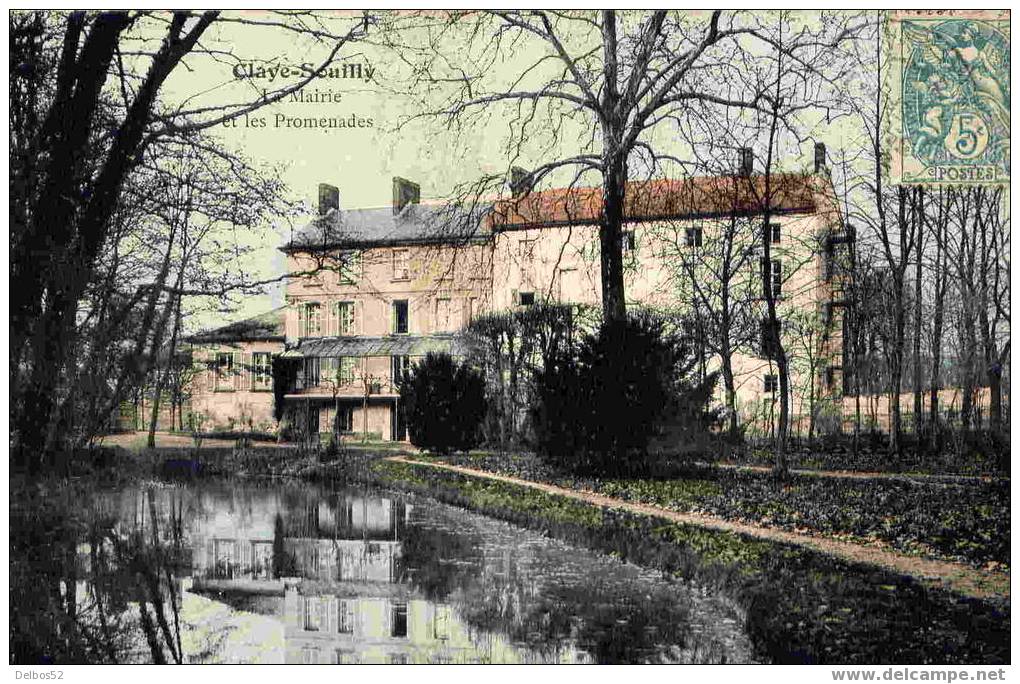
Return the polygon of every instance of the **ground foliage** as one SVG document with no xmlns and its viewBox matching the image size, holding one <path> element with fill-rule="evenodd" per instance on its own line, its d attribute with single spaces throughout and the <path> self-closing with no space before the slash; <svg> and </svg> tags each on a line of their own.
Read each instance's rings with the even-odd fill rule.
<svg viewBox="0 0 1020 684">
<path fill-rule="evenodd" d="M 888 435 L 882 432 L 865 432 L 860 435 L 855 449 L 853 436 L 846 434 L 827 435 L 812 441 L 794 438 L 787 452 L 791 468 L 875 472 L 1005 476 L 1010 476 L 1010 449 L 1008 433 L 974 430 L 947 432 L 937 439 L 927 433 L 920 440 L 913 434 L 904 435 L 902 453 L 891 456 Z M 728 463 L 771 466 L 774 460 L 771 449 L 751 445 L 722 445 L 718 451 L 725 452 L 724 461 Z"/>
<path fill-rule="evenodd" d="M 775 663 L 1000 663 L 1009 661 L 1009 604 L 963 598 L 947 592 L 928 589 L 909 577 L 835 559 L 808 549 L 611 510 L 506 483 L 482 480 L 422 466 L 378 460 L 373 466 L 373 479 L 380 484 L 413 490 L 634 562 L 727 594 L 746 612 L 746 627 L 761 659 Z"/>
<path fill-rule="evenodd" d="M 452 460 L 459 464 L 520 477 L 594 491 L 627 500 L 648 503 L 681 512 L 703 513 L 728 519 L 796 531 L 819 532 L 836 537 L 848 537 L 855 541 L 879 541 L 901 551 L 1005 569 L 1010 561 L 1010 489 L 1009 480 L 933 480 L 909 478 L 849 478 L 794 475 L 779 484 L 768 474 L 707 466 L 699 467 L 678 465 L 670 476 L 658 478 L 606 478 L 580 477 L 557 470 L 533 456 L 501 456 L 497 454 L 473 454 Z"/>
</svg>

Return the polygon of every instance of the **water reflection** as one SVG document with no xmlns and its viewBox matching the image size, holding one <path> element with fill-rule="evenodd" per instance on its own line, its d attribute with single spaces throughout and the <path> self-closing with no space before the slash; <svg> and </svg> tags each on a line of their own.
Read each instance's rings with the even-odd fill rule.
<svg viewBox="0 0 1020 684">
<path fill-rule="evenodd" d="M 59 606 L 36 601 L 33 609 L 59 614 L 73 604 L 76 621 L 87 626 L 81 638 L 95 642 L 113 636 L 108 623 L 118 624 L 112 650 L 52 651 L 55 660 L 93 661 L 351 663 L 623 662 L 747 661 L 749 653 L 744 636 L 718 604 L 634 568 L 495 521 L 430 501 L 354 490 L 325 491 L 298 485 L 203 484 L 186 487 L 154 487 L 97 494 L 79 530 L 92 530 L 77 539 L 73 601 L 64 596 Z"/>
</svg>

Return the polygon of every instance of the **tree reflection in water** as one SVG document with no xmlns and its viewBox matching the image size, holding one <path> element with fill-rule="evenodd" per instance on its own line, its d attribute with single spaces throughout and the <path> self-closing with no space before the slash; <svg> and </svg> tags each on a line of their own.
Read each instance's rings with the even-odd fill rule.
<svg viewBox="0 0 1020 684">
<path fill-rule="evenodd" d="M 154 485 L 107 492 L 81 484 L 31 488 L 11 506 L 11 661 L 16 663 L 233 662 L 253 659 L 292 662 L 663 662 L 747 659 L 746 639 L 734 624 L 716 624 L 687 590 L 613 560 L 429 500 L 343 489 L 323 490 L 299 483 L 246 484 L 206 482 L 179 486 Z M 277 636 L 251 636 L 247 650 L 239 647 L 231 616 L 250 616 Z M 189 613 L 198 601 L 228 612 L 204 623 Z"/>
<path fill-rule="evenodd" d="M 11 661 L 17 663 L 69 663 L 182 662 L 181 633 L 181 571 L 188 569 L 188 550 L 184 536 L 184 491 L 173 488 L 142 488 L 135 491 L 133 506 L 126 506 L 123 498 L 112 493 L 86 489 L 80 484 L 25 486 L 21 496 L 11 498 Z"/>
</svg>

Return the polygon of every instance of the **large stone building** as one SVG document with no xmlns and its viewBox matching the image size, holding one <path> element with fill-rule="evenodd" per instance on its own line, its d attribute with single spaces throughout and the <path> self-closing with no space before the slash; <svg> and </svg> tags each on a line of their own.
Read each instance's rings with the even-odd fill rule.
<svg viewBox="0 0 1020 684">
<path fill-rule="evenodd" d="M 296 368 L 282 394 L 293 419 L 311 432 L 328 432 L 336 419 L 343 431 L 366 433 L 384 439 L 403 439 L 395 381 L 413 360 L 430 351 L 459 352 L 457 332 L 480 312 L 508 310 L 544 301 L 597 305 L 600 298 L 598 219 L 600 188 L 580 188 L 525 192 L 517 182 L 512 196 L 466 210 L 446 204 L 421 204 L 417 184 L 395 177 L 391 207 L 342 209 L 336 187 L 320 185 L 318 215 L 281 248 L 287 258 L 286 306 L 260 317 L 194 337 L 195 357 L 206 362 L 191 403 L 218 426 L 253 424 L 272 428 L 272 355 L 291 360 Z M 704 290 L 717 274 L 719 258 L 734 253 L 731 298 L 742 297 L 746 339 L 732 351 L 734 400 L 743 422 L 765 431 L 777 410 L 778 385 L 775 364 L 761 342 L 762 278 L 770 277 L 781 319 L 812 320 L 811 334 L 803 340 L 804 325 L 781 326 L 787 355 L 804 346 L 810 364 L 793 363 L 793 415 L 816 412 L 821 404 L 842 394 L 840 293 L 832 265 L 840 244 L 853 239 L 843 231 L 824 161 L 824 149 L 818 149 L 814 173 L 758 175 L 749 173 L 675 180 L 634 181 L 628 184 L 623 243 L 627 305 L 644 305 L 684 314 L 714 301 Z M 765 264 L 760 237 L 765 196 L 769 196 L 770 259 Z M 707 370 L 718 366 L 714 349 L 706 348 Z"/>
</svg>

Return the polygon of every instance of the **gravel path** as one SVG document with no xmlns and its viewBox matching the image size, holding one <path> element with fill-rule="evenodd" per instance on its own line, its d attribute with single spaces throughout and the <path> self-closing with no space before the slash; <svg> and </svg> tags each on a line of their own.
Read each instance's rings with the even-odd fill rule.
<svg viewBox="0 0 1020 684">
<path fill-rule="evenodd" d="M 527 487 L 605 507 L 623 510 L 714 530 L 733 532 L 758 538 L 803 546 L 848 561 L 868 564 L 911 576 L 929 586 L 947 589 L 962 595 L 980 598 L 997 598 L 1009 600 L 1010 594 L 1010 579 L 1008 573 L 992 572 L 964 564 L 911 556 L 894 551 L 880 544 L 864 545 L 818 535 L 810 535 L 726 520 L 718 517 L 693 513 L 682 513 L 651 505 L 631 502 L 589 491 L 577 490 L 469 468 L 440 463 L 419 461 L 401 456 L 393 456 L 389 460 L 441 469 L 474 477 L 489 479 Z"/>
</svg>

